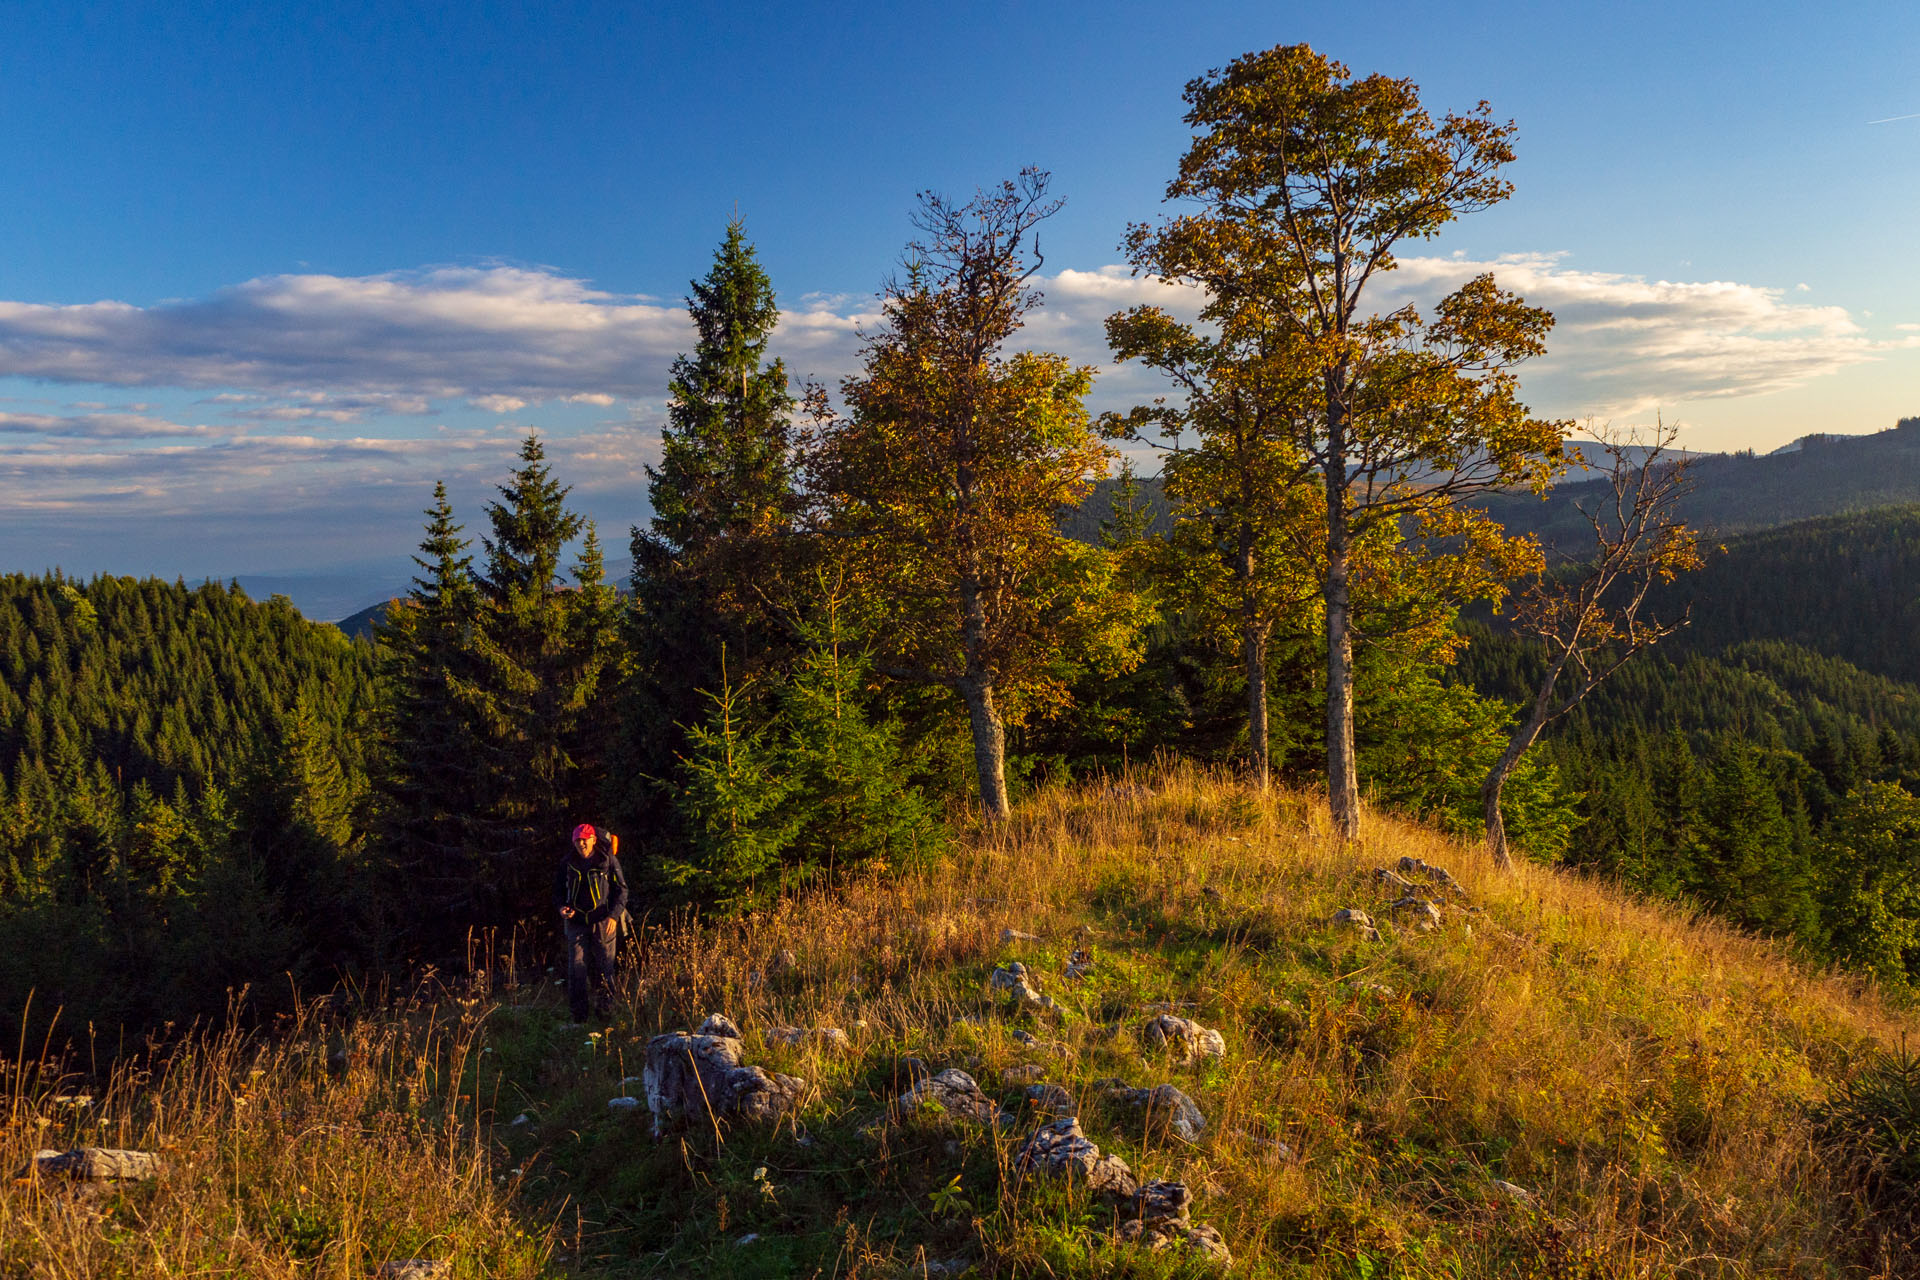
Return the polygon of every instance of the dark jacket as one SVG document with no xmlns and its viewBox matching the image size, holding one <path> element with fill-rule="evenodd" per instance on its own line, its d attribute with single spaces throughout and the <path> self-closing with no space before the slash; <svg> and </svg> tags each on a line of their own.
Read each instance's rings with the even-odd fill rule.
<svg viewBox="0 0 1920 1280">
<path fill-rule="evenodd" d="M 556 874 L 553 894 L 555 909 L 571 906 L 592 925 L 617 916 L 627 907 L 628 891 L 618 857 L 610 854 L 602 847 L 597 846 L 586 860 L 580 859 L 575 851 L 569 850 Z"/>
</svg>

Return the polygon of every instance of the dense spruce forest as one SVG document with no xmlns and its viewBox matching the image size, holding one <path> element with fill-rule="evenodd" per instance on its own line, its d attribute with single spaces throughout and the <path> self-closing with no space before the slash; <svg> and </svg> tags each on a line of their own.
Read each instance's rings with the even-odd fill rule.
<svg viewBox="0 0 1920 1280">
<path fill-rule="evenodd" d="M 1360 837 L 1362 800 L 1525 855 L 1592 869 L 1652 894 L 1684 898 L 1900 987 L 1920 974 L 1920 673 L 1914 651 L 1920 508 L 1871 511 L 1754 533 L 1696 555 L 1684 526 L 1623 519 L 1614 534 L 1630 606 L 1577 595 L 1508 511 L 1567 510 L 1553 487 L 1568 463 L 1566 429 L 1520 403 L 1514 367 L 1543 351 L 1551 317 L 1480 276 L 1421 313 L 1370 329 L 1356 279 L 1310 248 L 1378 236 L 1363 260 L 1390 268 L 1394 243 L 1506 198 L 1511 129 L 1479 109 L 1435 124 L 1407 81 L 1362 81 L 1301 45 L 1247 57 L 1188 88 L 1195 147 L 1168 192 L 1198 212 L 1129 234 L 1129 262 L 1144 275 L 1198 284 L 1207 299 L 1197 325 L 1145 306 L 1108 320 L 1113 352 L 1162 376 L 1174 395 L 1125 414 L 1088 411 L 1092 371 L 1018 341 L 1036 307 L 1037 228 L 1060 207 L 1037 169 L 959 202 L 923 196 L 904 274 L 884 290 L 859 371 L 835 388 L 796 387 L 769 348 L 779 317 L 772 282 L 737 220 L 686 300 L 697 341 L 673 365 L 661 462 L 648 470 L 652 518 L 630 533 L 631 579 L 608 582 L 602 544 L 532 434 L 479 519 L 427 494 L 413 586 L 361 641 L 229 588 L 54 575 L 0 582 L 0 1010 L 115 1036 L 223 1013 L 230 990 L 252 984 L 251 1017 L 343 976 L 460 965 L 493 947 L 539 957 L 554 941 L 549 885 L 576 821 L 618 832 L 635 911 L 753 912 L 798 887 L 879 875 L 941 857 L 956 826 L 1001 824 L 1035 783 L 1122 774 L 1155 756 L 1235 767 L 1257 792 L 1276 779 L 1318 790 L 1339 838 Z M 1311 115 L 1314 130 L 1393 126 L 1393 146 L 1425 158 L 1354 192 L 1343 168 L 1285 178 L 1313 237 L 1259 214 L 1272 171 L 1233 160 L 1278 147 L 1259 95 L 1302 93 L 1335 104 L 1351 91 L 1381 103 Z M 1706 460 L 1679 516 L 1710 511 L 1711 477 L 1824 477 L 1805 493 L 1833 506 L 1831 460 L 1893 447 L 1878 439 L 1771 459 Z M 1571 657 L 1583 672 L 1632 656 L 1535 746 L 1545 683 Z M 1159 476 L 1108 478 L 1125 442 L 1164 449 Z M 1610 481 L 1632 499 L 1666 476 L 1644 451 Z M 1428 168 L 1451 176 L 1431 192 L 1392 185 Z M 1343 135 L 1313 154 L 1370 154 L 1370 141 Z"/>
<path fill-rule="evenodd" d="M 267 1009 L 291 999 L 288 983 L 324 986 L 383 951 L 367 868 L 368 764 L 375 699 L 372 647 L 302 618 L 283 598 L 254 603 L 236 588 L 101 576 L 84 582 L 56 575 L 0 577 L 0 974 L 0 1010 L 13 1023 L 32 997 L 43 1014 L 65 1006 L 69 1032 L 133 1030 L 220 1013 L 231 989 L 255 984 Z"/>
</svg>

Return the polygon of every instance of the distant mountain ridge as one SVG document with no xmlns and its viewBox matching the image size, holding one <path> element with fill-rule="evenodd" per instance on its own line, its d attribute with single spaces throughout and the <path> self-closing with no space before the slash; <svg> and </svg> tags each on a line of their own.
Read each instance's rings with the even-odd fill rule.
<svg viewBox="0 0 1920 1280">
<path fill-rule="evenodd" d="M 1810 434 L 1771 454 L 1681 454 L 1691 461 L 1694 489 L 1683 506 L 1683 519 L 1700 530 L 1722 536 L 1751 532 L 1805 520 L 1920 502 L 1920 417 L 1909 417 L 1888 430 L 1861 436 Z M 1596 502 L 1607 496 L 1605 479 L 1569 479 L 1543 499 L 1526 493 L 1496 493 L 1479 502 L 1512 533 L 1533 533 L 1549 544 L 1564 543 L 1572 550 L 1590 533 L 1574 504 Z M 1061 530 L 1076 539 L 1097 543 L 1102 522 L 1110 518 L 1118 480 L 1100 480 L 1080 507 L 1062 513 Z M 1140 497 L 1157 531 L 1163 531 L 1172 517 L 1158 475 L 1136 477 Z M 1582 457 L 1592 456 L 1592 446 L 1584 446 Z"/>
<path fill-rule="evenodd" d="M 1691 461 L 1692 491 L 1682 504 L 1681 516 L 1697 529 L 1723 536 L 1751 532 L 1809 519 L 1855 513 L 1891 506 L 1920 503 L 1920 417 L 1902 419 L 1893 429 L 1861 436 L 1807 435 L 1786 448 L 1764 455 L 1749 453 L 1695 455 Z M 1598 502 L 1606 497 L 1606 480 L 1593 480 L 1560 485 L 1544 501 L 1527 494 L 1494 494 L 1481 504 L 1513 533 L 1536 533 L 1548 544 L 1565 543 L 1572 549 L 1590 534 L 1574 504 Z"/>
</svg>

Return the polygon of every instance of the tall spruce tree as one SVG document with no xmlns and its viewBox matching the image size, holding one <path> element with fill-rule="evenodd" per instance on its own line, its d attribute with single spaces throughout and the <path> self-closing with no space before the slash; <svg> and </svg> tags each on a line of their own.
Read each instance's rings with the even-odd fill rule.
<svg viewBox="0 0 1920 1280">
<path fill-rule="evenodd" d="M 483 873 L 471 823 L 483 795 L 477 723 L 471 703 L 472 655 L 480 607 L 468 549 L 442 483 L 436 484 L 424 537 L 414 561 L 421 571 L 405 597 L 393 603 L 377 627 L 383 655 L 386 757 L 381 777 L 381 832 L 390 868 L 404 886 L 404 894 L 387 894 L 388 900 L 409 902 L 403 929 L 416 945 L 443 941 L 475 915 Z"/>
<path fill-rule="evenodd" d="M 519 454 L 521 465 L 488 508 L 492 536 L 483 540 L 487 567 L 476 583 L 483 607 L 474 634 L 472 679 L 460 692 L 477 714 L 486 784 L 474 831 L 490 865 L 480 911 L 482 920 L 505 925 L 535 911 L 567 826 L 596 802 L 602 778 L 590 753 L 595 717 L 609 713 L 594 702 L 615 653 L 605 583 L 598 578 L 598 541 L 590 542 L 579 569 L 594 576 L 567 590 L 559 577 L 563 551 L 586 523 L 565 505 L 569 489 L 554 480 L 538 436 L 528 435 Z"/>
<path fill-rule="evenodd" d="M 660 467 L 648 469 L 653 516 L 648 529 L 632 531 L 633 571 L 628 643 L 631 658 L 621 776 L 630 791 L 613 799 L 625 816 L 646 816 L 645 826 L 672 843 L 674 804 L 669 780 L 688 745 L 687 728 L 707 718 L 710 693 L 720 686 L 720 656 L 723 646 L 735 678 L 750 687 L 789 647 L 773 611 L 795 513 L 790 415 L 794 404 L 783 363 L 765 357 L 779 315 L 771 285 L 737 219 L 730 224 L 705 279 L 691 283 L 687 305 L 697 336 L 694 352 L 678 357 L 671 370 L 671 402 Z"/>
</svg>

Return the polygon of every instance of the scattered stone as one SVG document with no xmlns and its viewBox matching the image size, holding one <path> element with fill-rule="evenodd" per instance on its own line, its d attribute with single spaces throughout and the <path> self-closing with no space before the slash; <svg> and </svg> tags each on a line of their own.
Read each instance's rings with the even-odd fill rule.
<svg viewBox="0 0 1920 1280">
<path fill-rule="evenodd" d="M 1384 867 L 1373 869 L 1372 878 L 1382 889 L 1404 895 L 1410 892 L 1414 887 L 1412 883 L 1392 870 Z"/>
<path fill-rule="evenodd" d="M 1002 1082 L 1008 1086 L 1023 1085 L 1040 1079 L 1045 1073 L 1045 1068 L 1037 1064 L 1023 1064 L 1004 1069 L 1000 1074 Z"/>
<path fill-rule="evenodd" d="M 1356 908 L 1342 908 L 1333 915 L 1331 922 L 1337 925 L 1349 926 L 1358 931 L 1367 941 L 1380 941 L 1380 935 L 1371 918 L 1366 912 Z"/>
<path fill-rule="evenodd" d="M 1184 1222 L 1189 1219 L 1193 1196 L 1186 1184 L 1178 1181 L 1157 1180 L 1147 1184 L 1140 1189 L 1135 1198 L 1135 1212 L 1137 1217 L 1146 1220 L 1175 1220 Z"/>
<path fill-rule="evenodd" d="M 736 1247 L 744 1247 L 758 1242 L 761 1238 L 759 1233 L 750 1232 L 742 1236 L 735 1240 Z"/>
<path fill-rule="evenodd" d="M 165 1162 L 153 1153 L 133 1150 L 85 1147 L 65 1151 L 39 1150 L 28 1169 L 23 1169 L 17 1177 L 33 1172 L 45 1177 L 61 1177 L 81 1181 L 97 1182 L 118 1181 L 144 1181 L 156 1178 L 165 1172 Z"/>
<path fill-rule="evenodd" d="M 1083 1181 L 1097 1195 L 1114 1202 L 1132 1202 L 1139 1186 L 1130 1168 L 1117 1156 L 1101 1156 L 1099 1148 L 1083 1134 L 1077 1117 L 1063 1117 L 1042 1126 L 1023 1144 L 1016 1156 L 1016 1169 L 1072 1178 Z"/>
<path fill-rule="evenodd" d="M 937 1106 L 942 1113 L 952 1118 L 994 1125 L 1001 1117 L 1000 1109 L 979 1087 L 970 1074 L 955 1068 L 948 1068 L 917 1083 L 898 1099 L 898 1111 L 904 1115 L 931 1106 Z"/>
<path fill-rule="evenodd" d="M 1293 1159 L 1294 1153 L 1290 1145 L 1280 1140 L 1256 1135 L 1243 1129 L 1233 1131 L 1235 1136 L 1259 1152 L 1268 1163 L 1286 1163 Z"/>
<path fill-rule="evenodd" d="M 1206 1225 L 1194 1226 L 1190 1220 L 1192 1193 L 1184 1183 L 1175 1181 L 1155 1181 L 1140 1189 L 1134 1200 L 1134 1216 L 1119 1226 L 1115 1237 L 1121 1241 L 1141 1244 L 1154 1251 L 1172 1248 L 1184 1248 L 1208 1258 L 1222 1266 L 1231 1265 L 1231 1255 L 1217 1229 Z"/>
<path fill-rule="evenodd" d="M 523 1112 L 517 1115 L 511 1122 L 511 1126 L 524 1126 L 531 1122 L 529 1114 Z"/>
<path fill-rule="evenodd" d="M 1537 1203 L 1538 1198 L 1535 1192 L 1506 1181 L 1494 1179 L 1492 1184 L 1496 1190 L 1516 1201 L 1530 1206 Z"/>
<path fill-rule="evenodd" d="M 53 1095 L 51 1101 L 55 1106 L 73 1109 L 83 1109 L 91 1106 L 94 1101 L 92 1095 L 82 1094 Z"/>
<path fill-rule="evenodd" d="M 990 984 L 993 990 L 1005 993 L 1013 1004 L 1050 1012 L 1055 1011 L 1058 1007 L 1052 998 L 1041 994 L 1029 982 L 1030 971 L 1022 962 L 1014 961 L 1007 966 L 995 968 L 990 978 Z"/>
<path fill-rule="evenodd" d="M 1422 932 L 1431 932 L 1439 928 L 1442 920 L 1441 906 L 1431 900 L 1412 895 L 1407 895 L 1393 902 L 1388 909 L 1397 916 L 1404 914 L 1410 915 L 1413 926 Z"/>
<path fill-rule="evenodd" d="M 665 1136 L 674 1123 L 686 1117 L 709 1116 L 715 1120 L 737 1118 L 754 1121 L 776 1118 L 796 1108 L 807 1087 L 804 1080 L 740 1063 L 741 1042 L 736 1028 L 731 1035 L 715 1032 L 716 1027 L 733 1028 L 732 1022 L 715 1014 L 694 1034 L 678 1032 L 655 1036 L 649 1041 L 643 1078 L 655 1137 Z"/>
<path fill-rule="evenodd" d="M 1029 1086 L 1026 1095 L 1029 1105 L 1037 1110 L 1048 1112 L 1058 1118 L 1077 1116 L 1078 1107 L 1071 1093 L 1062 1085 L 1051 1083 L 1041 1083 Z"/>
<path fill-rule="evenodd" d="M 376 1274 L 378 1280 L 450 1280 L 453 1274 L 453 1262 L 447 1259 L 419 1259 L 393 1260 L 382 1264 Z"/>
<path fill-rule="evenodd" d="M 637 1108 L 641 1100 L 630 1096 L 620 1096 L 608 1100 L 608 1106 L 610 1110 L 625 1111 Z"/>
<path fill-rule="evenodd" d="M 1001 933 L 1000 940 L 1002 944 L 1020 941 L 1040 941 L 1039 935 L 1025 932 L 1008 926 Z"/>
<path fill-rule="evenodd" d="M 974 1266 L 969 1259 L 957 1258 L 942 1260 L 926 1260 L 913 1264 L 907 1273 L 911 1280 L 949 1280 L 963 1275 Z"/>
<path fill-rule="evenodd" d="M 1085 978 L 1092 972 L 1094 965 L 1092 954 L 1085 948 L 1076 947 L 1071 953 L 1065 967 L 1065 976 L 1071 980 L 1080 980 Z"/>
<path fill-rule="evenodd" d="M 925 1079 L 931 1075 L 931 1069 L 921 1058 L 911 1056 L 896 1059 L 895 1067 L 895 1078 L 905 1078 L 910 1085 Z"/>
<path fill-rule="evenodd" d="M 1160 1014 L 1147 1022 L 1142 1029 L 1141 1039 L 1149 1049 L 1171 1049 L 1181 1054 L 1190 1062 L 1205 1058 L 1221 1059 L 1227 1055 L 1225 1039 L 1219 1031 L 1206 1028 L 1193 1021 L 1170 1014 Z"/>
<path fill-rule="evenodd" d="M 831 1026 L 808 1029 L 793 1027 L 780 1027 L 769 1029 L 764 1033 L 766 1041 L 771 1045 L 790 1048 L 800 1048 L 811 1041 L 833 1052 L 850 1052 L 853 1044 L 845 1031 Z"/>
<path fill-rule="evenodd" d="M 1122 1241 L 1141 1244 L 1153 1251 L 1183 1247 L 1223 1268 L 1231 1266 L 1231 1253 L 1217 1229 L 1209 1225 L 1195 1225 L 1164 1219 L 1142 1220 L 1136 1219 L 1122 1224 L 1115 1236 Z"/>
<path fill-rule="evenodd" d="M 1221 891 L 1212 885 L 1205 885 L 1201 891 L 1202 896 L 1209 902 L 1217 905 L 1224 901 L 1224 896 Z"/>
<path fill-rule="evenodd" d="M 798 969 L 798 961 L 794 952 L 788 949 L 781 949 L 774 952 L 770 958 L 767 967 L 770 976 L 778 976 Z"/>
<path fill-rule="evenodd" d="M 1425 862 L 1411 856 L 1403 856 L 1397 864 L 1399 872 L 1406 877 L 1421 876 L 1433 884 L 1464 895 L 1464 891 L 1454 877 L 1445 869 Z"/>
<path fill-rule="evenodd" d="M 1147 1088 L 1109 1088 L 1108 1097 L 1114 1103 L 1144 1111 L 1150 1132 L 1169 1132 L 1189 1143 L 1197 1143 L 1206 1126 L 1205 1118 L 1191 1098 L 1169 1083 Z"/>
<path fill-rule="evenodd" d="M 728 1018 L 722 1014 L 710 1014 L 694 1035 L 723 1037 L 738 1040 L 743 1038 L 741 1030 Z"/>
<path fill-rule="evenodd" d="M 1352 991 L 1371 994 L 1387 999 L 1391 999 L 1397 996 L 1397 990 L 1390 985 L 1368 980 L 1352 979 L 1339 984 Z"/>
</svg>

